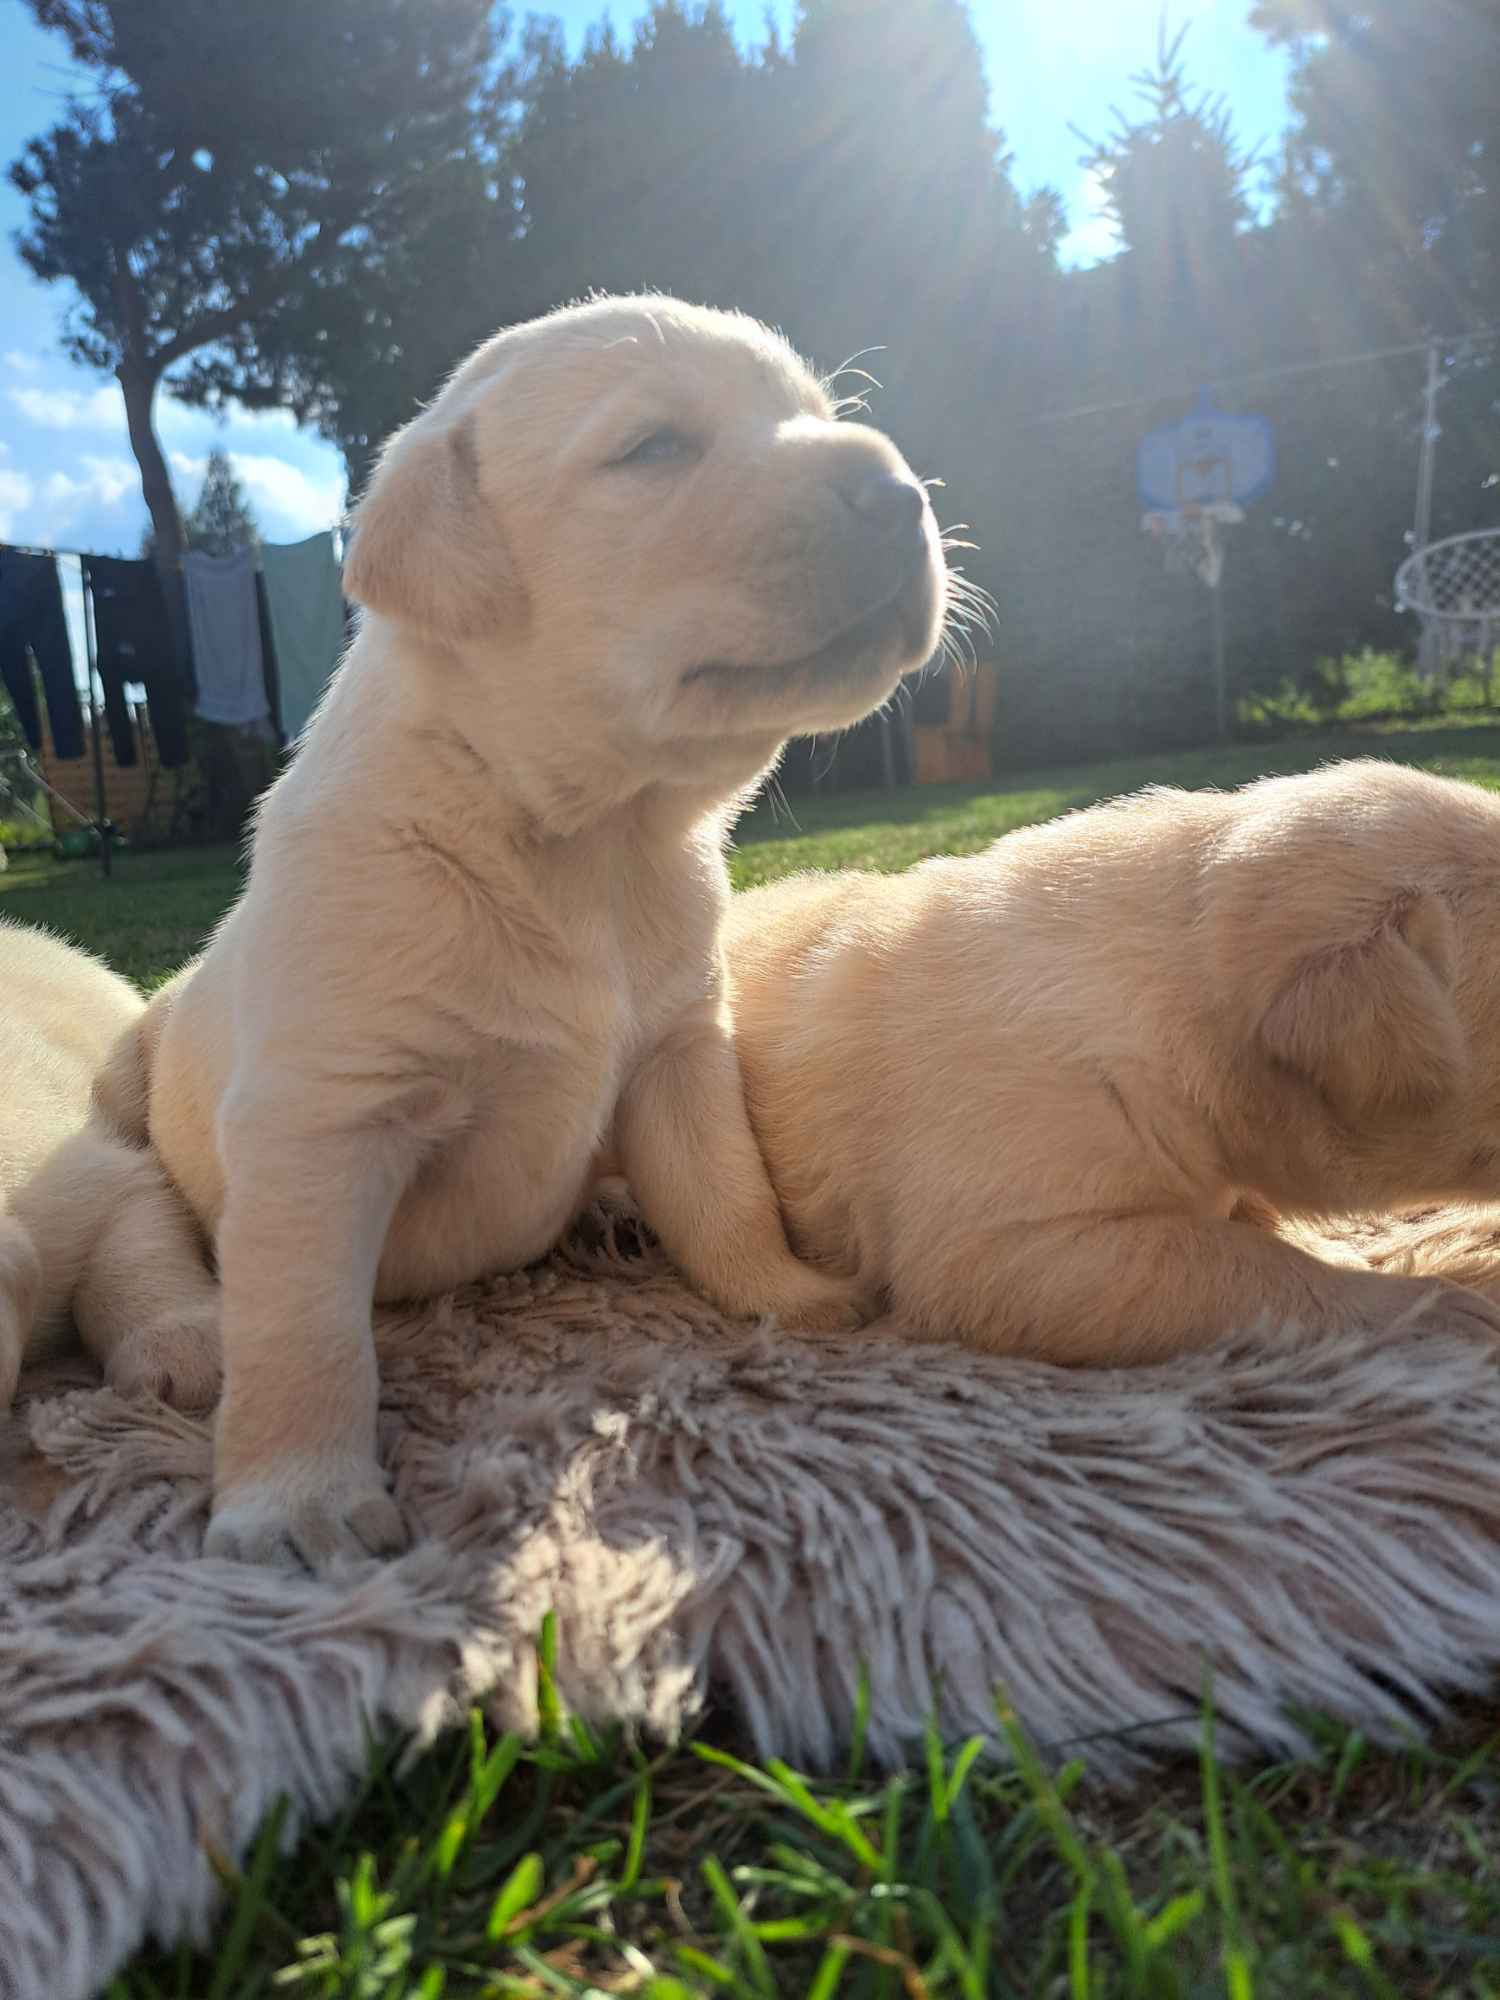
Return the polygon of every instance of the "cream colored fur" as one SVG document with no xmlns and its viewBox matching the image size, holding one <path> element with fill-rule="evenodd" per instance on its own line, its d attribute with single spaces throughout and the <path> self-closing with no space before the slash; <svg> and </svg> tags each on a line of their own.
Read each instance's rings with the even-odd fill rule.
<svg viewBox="0 0 1500 2000">
<path fill-rule="evenodd" d="M 1500 1306 L 1433 1279 L 1380 1273 L 1320 1236 L 1316 1219 L 1500 1192 L 1500 799 L 1473 787 L 1370 760 L 1215 795 L 1158 790 L 1012 834 L 974 858 L 933 860 L 902 876 L 804 876 L 736 898 L 726 929 L 737 1040 L 755 1129 L 800 1253 L 882 1293 L 898 1326 L 1065 1363 L 1139 1362 L 1170 1355 L 1262 1320 L 1320 1330 L 1384 1324 L 1402 1307 L 1496 1332 Z"/>
<path fill-rule="evenodd" d="M 110 1064 L 111 1052 L 124 1043 L 122 1070 L 127 1080 L 138 1068 L 132 1042 L 145 1005 L 135 990 L 88 954 L 38 929 L 0 919 L 0 1273 L 0 1410 L 10 1403 L 23 1353 L 38 1351 L 73 1322 L 117 1390 L 147 1389 L 186 1407 L 207 1407 L 218 1388 L 218 1296 L 184 1209 L 130 1121 L 143 1107 L 120 1096 Z"/>
<path fill-rule="evenodd" d="M 788 735 L 851 724 L 932 653 L 946 601 L 939 538 L 923 493 L 891 444 L 868 427 L 836 423 L 826 393 L 782 341 L 748 320 L 651 298 L 596 302 L 502 334 L 466 363 L 427 411 L 390 443 L 357 519 L 345 586 L 366 607 L 350 655 L 258 821 L 248 888 L 203 957 L 154 1002 L 145 1030 L 152 1140 L 215 1245 L 224 1289 L 225 1392 L 218 1423 L 211 1553 L 280 1561 L 400 1547 L 405 1530 L 376 1465 L 371 1301 L 430 1294 L 545 1253 L 588 1197 L 596 1153 L 612 1139 L 645 1212 L 680 1267 L 724 1310 L 811 1329 L 852 1324 L 860 1288 L 794 1259 L 744 1110 L 715 939 L 728 894 L 721 849 L 726 822 Z"/>
</svg>

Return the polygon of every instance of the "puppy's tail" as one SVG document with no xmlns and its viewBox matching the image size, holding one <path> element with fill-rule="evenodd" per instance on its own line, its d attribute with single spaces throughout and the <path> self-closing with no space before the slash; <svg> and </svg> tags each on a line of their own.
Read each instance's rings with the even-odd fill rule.
<svg viewBox="0 0 1500 2000">
<path fill-rule="evenodd" d="M 34 1243 L 24 1224 L 13 1215 L 0 1212 L 0 1413 L 7 1411 L 13 1398 L 24 1354 L 39 1311 L 42 1287 L 41 1262 Z"/>
</svg>

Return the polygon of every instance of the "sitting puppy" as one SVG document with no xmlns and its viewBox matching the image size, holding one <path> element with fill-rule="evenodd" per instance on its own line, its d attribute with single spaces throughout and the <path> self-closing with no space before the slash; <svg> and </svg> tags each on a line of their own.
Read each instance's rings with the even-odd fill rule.
<svg viewBox="0 0 1500 2000">
<path fill-rule="evenodd" d="M 780 339 L 745 318 L 647 298 L 599 301 L 499 334 L 388 447 L 357 516 L 344 586 L 365 611 L 351 650 L 286 773 L 262 802 L 247 889 L 202 958 L 156 1000 L 143 1030 L 151 1139 L 216 1247 L 223 1289 L 225 1392 L 217 1426 L 212 1554 L 308 1561 L 402 1546 L 405 1528 L 376 1467 L 372 1300 L 427 1295 L 542 1255 L 588 1198 L 594 1156 L 610 1132 L 645 1214 L 688 1277 L 725 1310 L 818 1329 L 854 1323 L 858 1288 L 794 1260 L 747 1118 L 724 999 L 717 930 L 729 892 L 721 850 L 726 824 L 787 737 L 851 725 L 933 653 L 947 602 L 941 542 L 922 487 L 884 436 L 838 421 L 826 391 Z"/>
<path fill-rule="evenodd" d="M 1500 798 L 1470 786 L 1371 760 L 1253 785 L 1230 796 L 1157 790 L 1011 834 L 975 858 L 933 860 L 902 876 L 804 876 L 737 897 L 726 929 L 736 1033 L 751 1115 L 798 1251 L 883 1291 L 897 1325 L 1067 1364 L 1153 1361 L 1266 1320 L 1326 1329 L 1388 1323 L 1403 1312 L 1496 1331 L 1500 1307 L 1434 1279 L 1380 1274 L 1318 1234 L 1313 1219 L 1500 1191 Z"/>
<path fill-rule="evenodd" d="M 152 1154 L 124 1136 L 136 1109 L 117 1097 L 108 1059 L 123 1037 L 128 1044 L 145 1009 L 139 994 L 90 955 L 38 929 L 0 919 L 0 1270 L 0 1411 L 11 1401 L 23 1355 L 38 1352 L 72 1320 L 113 1386 L 124 1392 L 146 1389 L 188 1408 L 208 1406 L 218 1389 L 218 1295 L 183 1209 Z"/>
</svg>

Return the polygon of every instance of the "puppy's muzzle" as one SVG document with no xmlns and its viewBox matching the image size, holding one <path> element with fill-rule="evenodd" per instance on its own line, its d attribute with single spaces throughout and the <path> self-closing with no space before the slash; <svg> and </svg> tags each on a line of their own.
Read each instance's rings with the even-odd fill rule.
<svg viewBox="0 0 1500 2000">
<path fill-rule="evenodd" d="M 915 546 L 921 534 L 926 503 L 924 490 L 911 480 L 885 470 L 871 471 L 840 487 L 841 495 L 858 519 L 862 533 L 879 546 L 897 551 Z"/>
</svg>

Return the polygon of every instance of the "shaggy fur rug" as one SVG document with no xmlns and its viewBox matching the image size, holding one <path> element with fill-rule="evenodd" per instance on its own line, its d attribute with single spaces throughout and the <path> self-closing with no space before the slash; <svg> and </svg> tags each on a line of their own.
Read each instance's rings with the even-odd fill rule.
<svg viewBox="0 0 1500 2000">
<path fill-rule="evenodd" d="M 210 1466 L 206 1427 L 105 1391 L 33 1378 L 0 1452 L 0 1994 L 7 2000 L 86 2000 L 145 1936 L 201 1932 L 216 1899 L 210 1853 L 239 1858 L 278 1793 L 302 1820 L 336 1811 L 363 1766 L 369 1725 L 429 1731 L 478 1698 L 508 1727 L 534 1720 L 534 1639 L 549 1608 L 557 1615 L 562 1694 L 581 1713 L 670 1736 L 710 1697 L 731 1707 L 758 1750 L 816 1768 L 839 1755 L 865 1664 L 874 1755 L 901 1760 L 935 1703 L 946 1735 L 991 1729 L 999 1685 L 1037 1742 L 1122 1781 L 1152 1755 L 1193 1745 L 1205 1663 L 1212 1666 L 1221 1747 L 1233 1756 L 1304 1749 L 1297 1709 L 1332 1710 L 1380 1736 L 1432 1724 L 1449 1696 L 1486 1686 L 1500 1654 L 1500 1382 L 1492 1353 L 1436 1332 L 1349 1343 L 1265 1332 L 1162 1369 L 1085 1374 L 867 1339 L 791 1340 L 731 1326 L 683 1288 L 626 1219 L 598 1215 L 546 1266 L 383 1321 L 384 1449 L 421 1540 L 405 1558 L 314 1581 L 201 1559 Z"/>
</svg>

